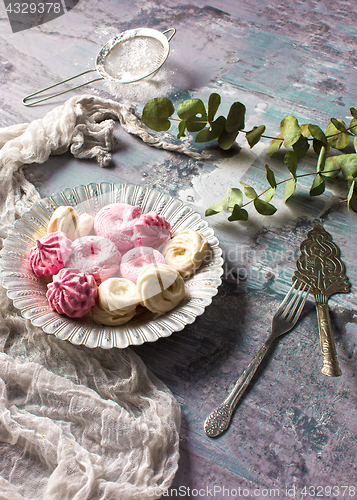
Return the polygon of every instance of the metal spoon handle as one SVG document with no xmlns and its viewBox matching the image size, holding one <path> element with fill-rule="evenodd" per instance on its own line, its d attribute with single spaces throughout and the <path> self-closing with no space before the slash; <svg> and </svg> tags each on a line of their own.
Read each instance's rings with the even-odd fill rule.
<svg viewBox="0 0 357 500">
<path fill-rule="evenodd" d="M 252 378 L 267 352 L 272 342 L 268 339 L 263 345 L 239 378 L 223 403 L 208 416 L 205 422 L 204 427 L 206 434 L 210 437 L 216 437 L 221 434 L 229 427 L 234 410 L 238 402 L 248 386 Z"/>
</svg>

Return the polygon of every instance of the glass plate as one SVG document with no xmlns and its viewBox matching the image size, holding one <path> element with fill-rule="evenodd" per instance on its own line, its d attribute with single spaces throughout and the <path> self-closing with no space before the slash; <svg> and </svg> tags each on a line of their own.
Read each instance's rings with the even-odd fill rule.
<svg viewBox="0 0 357 500">
<path fill-rule="evenodd" d="M 211 301 L 221 283 L 223 268 L 222 252 L 213 231 L 200 215 L 179 200 L 154 189 L 130 184 L 108 183 L 100 183 L 66 189 L 45 199 L 35 205 L 16 222 L 4 242 L 0 262 L 1 276 L 8 295 L 13 301 L 14 306 L 21 311 L 21 315 L 45 332 L 78 345 L 82 344 L 89 347 L 120 348 L 155 341 L 159 338 L 168 336 L 195 321 L 196 317 L 202 314 Z M 45 281 L 34 274 L 29 264 L 29 250 L 47 231 L 47 226 L 52 214 L 58 206 L 73 206 L 79 214 L 86 213 L 94 215 L 105 205 L 120 202 L 141 206 L 142 212 L 156 211 L 171 223 L 173 235 L 190 228 L 198 231 L 206 237 L 211 249 L 211 258 L 201 266 L 194 276 L 185 281 L 186 295 L 184 299 L 175 309 L 161 316 L 156 316 L 148 311 L 134 318 L 126 324 L 114 327 L 97 325 L 89 318 L 72 319 L 51 310 L 46 297 L 47 286 Z"/>
</svg>

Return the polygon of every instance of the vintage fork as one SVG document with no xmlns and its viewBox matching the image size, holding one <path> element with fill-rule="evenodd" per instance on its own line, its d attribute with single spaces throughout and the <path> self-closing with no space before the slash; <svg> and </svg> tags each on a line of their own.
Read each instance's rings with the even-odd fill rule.
<svg viewBox="0 0 357 500">
<path fill-rule="evenodd" d="M 206 420 L 204 426 L 206 434 L 210 437 L 217 437 L 229 427 L 234 410 L 237 404 L 250 382 L 253 376 L 268 350 L 272 344 L 277 338 L 291 330 L 297 322 L 303 309 L 311 287 L 303 283 L 295 281 L 273 317 L 271 331 L 270 335 L 238 380 L 229 394 L 222 404 L 211 413 Z"/>
</svg>

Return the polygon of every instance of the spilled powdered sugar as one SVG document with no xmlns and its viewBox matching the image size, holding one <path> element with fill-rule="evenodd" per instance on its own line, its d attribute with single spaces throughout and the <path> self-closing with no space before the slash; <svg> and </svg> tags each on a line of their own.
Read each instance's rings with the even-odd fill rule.
<svg viewBox="0 0 357 500">
<path fill-rule="evenodd" d="M 144 104 L 151 99 L 157 97 L 168 96 L 173 90 L 173 83 L 174 72 L 166 69 L 162 67 L 156 74 L 149 79 L 141 80 L 137 82 L 129 83 L 122 83 L 105 79 L 105 82 L 108 87 L 111 94 L 122 101 L 130 102 L 132 104 L 137 104 L 141 103 Z"/>
</svg>

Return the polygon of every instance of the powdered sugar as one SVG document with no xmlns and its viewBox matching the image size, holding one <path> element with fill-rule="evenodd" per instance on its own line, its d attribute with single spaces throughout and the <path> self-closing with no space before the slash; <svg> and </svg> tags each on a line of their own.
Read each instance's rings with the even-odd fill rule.
<svg viewBox="0 0 357 500">
<path fill-rule="evenodd" d="M 104 81 L 112 95 L 124 101 L 130 102 L 131 104 L 144 103 L 153 98 L 158 97 L 166 96 L 173 92 L 174 71 L 168 69 L 162 66 L 152 77 L 131 83 L 121 83 L 117 81 L 106 79 Z"/>
<path fill-rule="evenodd" d="M 108 75 L 122 83 L 129 82 L 146 77 L 159 68 L 164 61 L 165 53 L 163 46 L 157 39 L 149 37 L 141 36 L 142 37 L 131 38 L 113 47 L 106 57 L 104 64 L 104 68 Z"/>
</svg>

